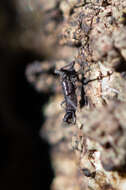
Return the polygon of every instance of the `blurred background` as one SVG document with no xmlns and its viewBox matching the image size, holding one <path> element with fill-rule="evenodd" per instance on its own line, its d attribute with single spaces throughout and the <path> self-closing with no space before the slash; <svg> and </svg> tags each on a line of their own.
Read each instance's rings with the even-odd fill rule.
<svg viewBox="0 0 126 190">
<path fill-rule="evenodd" d="M 44 119 L 42 112 L 42 108 L 48 100 L 49 96 L 45 94 L 36 92 L 32 86 L 28 83 L 25 74 L 26 65 L 35 60 L 44 60 L 50 57 L 50 51 L 48 47 L 43 49 L 43 38 L 42 34 L 44 29 L 43 26 L 44 19 L 43 18 L 43 10 L 46 8 L 42 6 L 42 0 L 18 0 L 14 1 L 8 0 L 1 0 L 0 5 L 0 167 L 0 190 L 17 189 L 28 189 L 26 190 L 34 189 L 38 190 L 43 188 L 48 190 L 53 176 L 53 174 L 50 163 L 49 154 L 49 145 L 39 137 L 39 131 Z"/>
</svg>

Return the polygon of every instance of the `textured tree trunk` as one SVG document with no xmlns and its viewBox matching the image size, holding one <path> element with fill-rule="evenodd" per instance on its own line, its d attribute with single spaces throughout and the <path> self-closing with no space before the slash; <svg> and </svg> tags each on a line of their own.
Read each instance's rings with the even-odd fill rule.
<svg viewBox="0 0 126 190">
<path fill-rule="evenodd" d="M 51 144 L 51 153 L 52 164 L 55 174 L 51 188 L 53 190 L 126 190 L 126 0 L 71 0 L 52 1 L 45 1 L 41 2 L 43 7 L 46 6 L 43 12 L 45 23 L 43 30 L 43 38 L 45 42 L 50 48 L 51 55 L 49 61 L 39 62 L 34 63 L 27 68 L 26 73 L 29 81 L 33 83 L 37 90 L 51 93 L 53 94 L 45 108 L 44 112 L 46 120 L 40 134 Z M 58 76 L 54 75 L 54 70 L 59 69 L 72 61 L 75 61 L 74 69 L 78 74 L 78 81 L 76 81 L 77 108 L 76 113 L 76 125 L 63 124 L 63 118 L 66 111 L 60 105 L 64 98 Z M 39 76 L 35 75 L 39 72 Z"/>
</svg>

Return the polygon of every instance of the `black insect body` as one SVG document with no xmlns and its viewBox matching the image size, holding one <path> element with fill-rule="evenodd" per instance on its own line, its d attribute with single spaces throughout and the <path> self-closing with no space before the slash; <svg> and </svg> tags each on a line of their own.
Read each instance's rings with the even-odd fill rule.
<svg viewBox="0 0 126 190">
<path fill-rule="evenodd" d="M 75 114 L 77 107 L 77 100 L 76 91 L 76 87 L 75 83 L 77 79 L 77 74 L 74 68 L 74 64 L 76 63 L 72 62 L 70 65 L 66 65 L 66 66 L 61 68 L 61 69 L 55 72 L 61 75 L 61 82 L 62 88 L 64 95 L 64 99 L 65 99 L 63 103 L 65 102 L 66 106 L 66 115 L 65 113 L 63 121 L 69 124 L 73 123 L 74 125 L 76 121 L 76 114 Z M 66 68 L 68 67 L 68 69 L 64 69 Z"/>
</svg>

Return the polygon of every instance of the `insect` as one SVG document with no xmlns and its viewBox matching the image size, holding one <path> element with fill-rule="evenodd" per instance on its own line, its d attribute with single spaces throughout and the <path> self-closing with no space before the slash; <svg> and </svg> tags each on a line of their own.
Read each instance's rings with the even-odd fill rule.
<svg viewBox="0 0 126 190">
<path fill-rule="evenodd" d="M 61 77 L 61 83 L 64 96 L 64 100 L 65 99 L 61 104 L 65 103 L 66 105 L 66 114 L 64 116 L 63 121 L 69 124 L 73 123 L 74 125 L 76 122 L 76 114 L 75 114 L 77 107 L 77 101 L 76 90 L 76 86 L 75 82 L 76 82 L 78 78 L 77 73 L 74 68 L 75 61 L 74 63 L 74 61 L 70 63 L 70 64 L 63 67 L 60 70 L 56 70 L 55 73 L 59 74 Z"/>
</svg>

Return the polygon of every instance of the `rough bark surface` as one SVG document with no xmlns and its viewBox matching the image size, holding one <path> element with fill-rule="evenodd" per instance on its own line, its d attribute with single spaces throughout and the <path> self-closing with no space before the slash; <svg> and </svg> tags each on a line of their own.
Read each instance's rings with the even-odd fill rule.
<svg viewBox="0 0 126 190">
<path fill-rule="evenodd" d="M 126 0 L 119 0 L 57 0 L 49 1 L 42 1 L 45 25 L 43 33 L 43 37 L 46 47 L 47 43 L 50 47 L 52 59 L 44 62 L 35 62 L 28 66 L 26 72 L 28 79 L 35 87 L 39 91 L 49 92 L 53 95 L 44 110 L 46 120 L 41 131 L 41 136 L 45 138 L 51 145 L 51 152 L 52 164 L 55 174 L 51 188 L 53 190 L 125 190 L 126 188 L 126 99 Z M 76 124 L 72 125 L 64 124 L 62 120 L 66 111 L 59 105 L 63 100 L 63 96 L 60 82 L 58 76 L 54 74 L 54 69 L 58 69 L 74 60 L 75 62 L 75 69 L 80 80 L 76 82 L 77 89 L 76 90 L 78 102 L 76 114 Z"/>
</svg>

